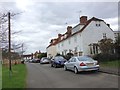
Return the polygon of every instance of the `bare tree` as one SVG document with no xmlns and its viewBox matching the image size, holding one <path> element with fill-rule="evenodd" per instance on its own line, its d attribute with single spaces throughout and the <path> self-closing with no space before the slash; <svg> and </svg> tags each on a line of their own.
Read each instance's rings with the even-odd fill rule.
<svg viewBox="0 0 120 90">
<path fill-rule="evenodd" d="M 8 21 L 7 23 L 8 19 L 7 15 L 8 17 L 7 13 L 0 13 L 0 48 L 5 48 L 1 50 L 5 50 L 5 52 L 3 51 L 5 53 L 9 52 L 8 51 Z M 23 48 L 23 43 L 16 43 L 12 42 L 11 48 L 13 48 L 11 49 L 15 51 L 13 52 L 17 52 L 21 54 L 22 52 L 23 54 L 23 49 L 22 51 L 18 49 Z M 21 29 L 20 31 L 14 32 L 12 32 L 12 36 L 16 34 L 21 32 Z M 12 13 L 11 15 L 12 17 L 18 14 L 21 14 L 19 13 L 14 13 L 16 14 Z M 3 55 L 5 55 L 4 53 Z M 25 52 L 25 51 L 24 50 L 24 52 Z M 16 55 L 17 55 L 17 54 L 16 53 Z"/>
</svg>

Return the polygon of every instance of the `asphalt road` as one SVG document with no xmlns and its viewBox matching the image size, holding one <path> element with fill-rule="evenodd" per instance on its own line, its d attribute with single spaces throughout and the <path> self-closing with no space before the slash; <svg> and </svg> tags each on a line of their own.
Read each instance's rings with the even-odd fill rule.
<svg viewBox="0 0 120 90">
<path fill-rule="evenodd" d="M 50 64 L 46 64 L 42 65 L 38 63 L 26 63 L 27 69 L 28 69 L 27 82 L 27 88 L 118 88 L 118 77 L 119 76 L 110 74 L 98 72 L 83 72 L 78 74 L 74 74 L 74 72 L 70 71 L 64 71 L 63 68 L 54 68 L 50 67 Z"/>
</svg>

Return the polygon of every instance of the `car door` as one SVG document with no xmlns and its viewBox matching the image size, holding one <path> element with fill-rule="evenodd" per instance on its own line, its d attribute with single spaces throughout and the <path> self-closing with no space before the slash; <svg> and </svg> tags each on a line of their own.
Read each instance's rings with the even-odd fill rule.
<svg viewBox="0 0 120 90">
<path fill-rule="evenodd" d="M 70 60 L 66 62 L 66 65 L 67 69 L 70 69 L 71 63 L 72 58 L 70 59 L 68 59 Z"/>
<path fill-rule="evenodd" d="M 70 62 L 69 63 L 69 67 L 71 70 L 75 70 L 73 69 L 74 65 L 74 58 L 71 58 Z"/>
<path fill-rule="evenodd" d="M 74 67 L 76 62 L 76 58 L 72 58 L 71 63 L 71 70 L 74 70 Z"/>
</svg>

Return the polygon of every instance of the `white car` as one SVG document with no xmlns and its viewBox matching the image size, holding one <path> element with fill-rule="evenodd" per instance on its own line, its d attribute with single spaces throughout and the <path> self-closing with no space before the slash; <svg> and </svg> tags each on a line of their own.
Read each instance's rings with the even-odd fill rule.
<svg viewBox="0 0 120 90">
<path fill-rule="evenodd" d="M 69 70 L 67 69 L 72 70 L 76 73 L 76 74 L 81 71 L 92 71 L 93 70 L 98 71 L 99 69 L 98 61 L 95 60 L 90 57 L 86 56 L 75 56 L 71 58 L 68 60 L 68 61 L 64 63 L 64 70 Z"/>
</svg>

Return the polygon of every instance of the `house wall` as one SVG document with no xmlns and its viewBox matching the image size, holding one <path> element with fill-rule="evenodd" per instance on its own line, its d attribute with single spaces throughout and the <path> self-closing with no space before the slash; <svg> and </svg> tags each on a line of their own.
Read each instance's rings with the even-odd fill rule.
<svg viewBox="0 0 120 90">
<path fill-rule="evenodd" d="M 53 45 L 47 48 L 47 56 L 48 58 L 52 57 L 56 57 L 55 56 L 57 53 L 56 47 L 57 46 Z"/>
<path fill-rule="evenodd" d="M 70 53 L 74 53 L 75 49 L 76 48 L 77 48 L 77 52 L 82 51 L 83 51 L 82 37 L 81 33 L 77 33 L 79 34 L 75 34 L 74 36 L 70 37 L 67 39 L 61 42 L 56 45 L 57 51 L 57 53 L 63 54 L 65 55 L 65 54 L 69 53 L 70 49 L 71 50 L 73 51 Z M 62 52 L 63 52 L 64 53 L 62 53 Z"/>
<path fill-rule="evenodd" d="M 113 39 L 114 40 L 115 40 L 114 36 L 114 32 L 102 21 L 92 21 L 85 29 L 82 33 L 83 41 L 83 47 L 84 55 L 89 55 L 90 53 L 90 47 L 88 45 L 91 43 L 96 43 L 100 40 L 103 39 L 103 33 L 106 33 L 106 37 L 109 38 Z M 96 26 L 97 23 L 101 24 L 99 25 L 101 26 Z"/>
<path fill-rule="evenodd" d="M 56 45 L 57 51 L 57 53 L 64 54 L 64 55 L 68 53 L 69 51 L 70 50 L 74 51 L 71 53 L 74 53 L 76 46 L 77 48 L 77 52 L 83 52 L 82 55 L 90 55 L 90 49 L 89 44 L 93 43 L 97 43 L 99 40 L 103 39 L 103 33 L 106 33 L 106 37 L 109 38 L 113 39 L 114 41 L 114 32 L 104 23 L 106 22 L 100 21 L 93 21 L 80 33 L 78 33 L 71 37 L 70 37 L 67 39 L 61 42 Z M 77 28 L 74 28 L 76 30 L 71 30 L 73 31 L 77 31 L 76 29 L 78 29 L 79 26 L 75 27 Z M 96 24 L 100 24 L 100 26 L 96 26 Z M 70 39 L 70 44 L 69 42 Z"/>
<path fill-rule="evenodd" d="M 83 28 L 84 25 L 77 25 L 79 26 L 75 26 L 74 30 L 73 28 L 72 30 L 72 34 L 78 31 Z"/>
</svg>

